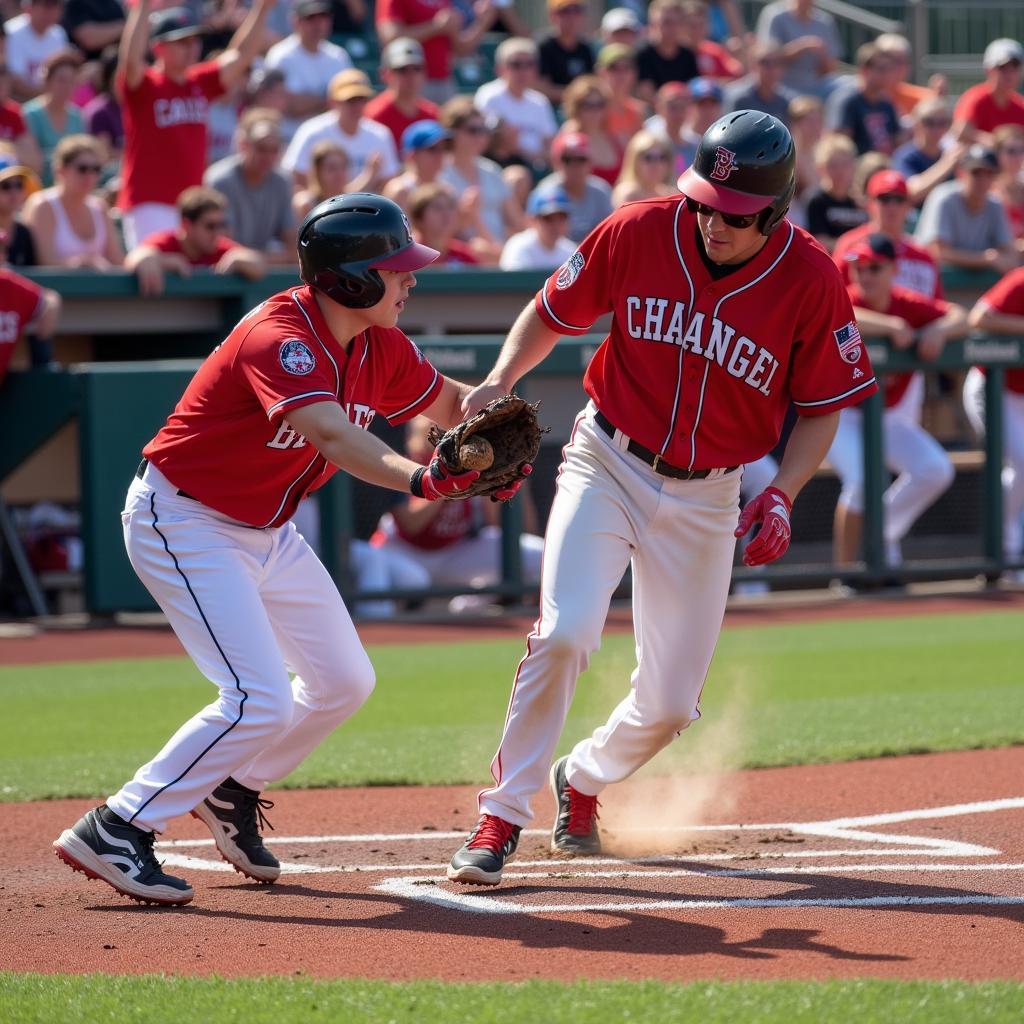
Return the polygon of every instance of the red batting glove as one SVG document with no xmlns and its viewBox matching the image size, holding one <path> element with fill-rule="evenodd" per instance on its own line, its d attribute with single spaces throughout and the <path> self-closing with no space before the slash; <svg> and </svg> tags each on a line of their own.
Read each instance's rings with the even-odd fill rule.
<svg viewBox="0 0 1024 1024">
<path fill-rule="evenodd" d="M 517 493 L 533 470 L 532 464 L 526 463 L 520 467 L 521 476 L 512 482 L 504 488 L 494 492 L 491 496 L 491 502 L 505 502 L 511 500 Z"/>
<path fill-rule="evenodd" d="M 781 557 L 788 548 L 791 536 L 790 514 L 792 509 L 792 502 L 786 494 L 777 488 L 769 486 L 742 509 L 734 535 L 740 537 L 748 533 L 756 523 L 761 523 L 760 530 L 744 550 L 743 563 L 748 566 L 757 566 L 767 564 Z"/>
<path fill-rule="evenodd" d="M 427 466 L 417 468 L 410 477 L 410 490 L 413 495 L 430 501 L 459 498 L 461 493 L 481 475 L 478 470 L 472 470 L 459 474 L 452 474 L 436 454 Z"/>
</svg>

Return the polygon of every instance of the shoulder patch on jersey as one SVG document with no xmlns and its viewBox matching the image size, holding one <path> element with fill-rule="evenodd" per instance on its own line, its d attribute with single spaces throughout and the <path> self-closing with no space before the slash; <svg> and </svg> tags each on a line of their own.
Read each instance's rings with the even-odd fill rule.
<svg viewBox="0 0 1024 1024">
<path fill-rule="evenodd" d="M 571 286 L 585 266 L 585 257 L 578 249 L 559 269 L 555 284 L 557 289 L 563 290 Z"/>
<path fill-rule="evenodd" d="M 303 341 L 296 339 L 289 339 L 282 344 L 279 352 L 279 356 L 282 367 L 289 373 L 297 375 L 305 375 L 311 372 L 316 366 L 316 360 L 312 351 Z"/>
<path fill-rule="evenodd" d="M 854 364 L 859 361 L 861 354 L 862 338 L 856 323 L 852 321 L 833 332 L 840 355 L 847 363 Z"/>
</svg>

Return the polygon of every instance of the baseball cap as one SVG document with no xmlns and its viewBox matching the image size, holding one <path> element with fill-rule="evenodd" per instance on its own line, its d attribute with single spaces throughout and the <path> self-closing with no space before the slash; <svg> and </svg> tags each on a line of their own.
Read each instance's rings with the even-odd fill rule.
<svg viewBox="0 0 1024 1024">
<path fill-rule="evenodd" d="M 882 262 L 896 262 L 896 253 L 894 244 L 889 237 L 880 233 L 872 233 L 865 237 L 845 254 L 845 261 L 852 262 L 877 263 Z"/>
<path fill-rule="evenodd" d="M 0 151 L 0 182 L 13 178 L 21 177 L 24 182 L 24 192 L 26 196 L 38 191 L 41 187 L 39 179 L 29 167 L 19 163 L 16 155 L 12 152 L 6 152 Z"/>
<path fill-rule="evenodd" d="M 443 140 L 450 139 L 450 133 L 437 120 L 423 119 L 408 126 L 401 135 L 401 148 L 403 152 L 413 151 L 428 148 Z"/>
<path fill-rule="evenodd" d="M 689 85 L 689 89 L 690 95 L 693 100 L 699 101 L 703 99 L 712 99 L 720 103 L 723 98 L 723 90 L 714 80 L 704 77 L 697 77 L 690 80 Z"/>
<path fill-rule="evenodd" d="M 967 170 L 978 168 L 983 168 L 994 171 L 999 170 L 998 158 L 994 150 L 979 143 L 975 143 L 970 146 L 961 157 L 958 164 L 960 168 Z"/>
<path fill-rule="evenodd" d="M 596 67 L 600 69 L 608 67 L 620 61 L 627 61 L 635 64 L 635 51 L 629 45 L 622 43 L 611 43 L 602 47 L 598 53 L 596 60 Z"/>
<path fill-rule="evenodd" d="M 589 140 L 585 134 L 578 132 L 560 132 L 554 139 L 551 145 L 551 156 L 553 160 L 561 158 L 568 151 L 589 157 L 590 153 Z"/>
<path fill-rule="evenodd" d="M 983 55 L 983 66 L 987 69 L 995 68 L 1013 61 L 1024 63 L 1024 49 L 1018 41 L 1008 38 L 1000 38 L 988 43 Z"/>
<path fill-rule="evenodd" d="M 383 49 L 381 56 L 382 67 L 389 69 L 398 69 L 413 65 L 423 65 L 425 60 L 424 52 L 420 43 L 412 38 L 401 37 L 393 40 Z"/>
<path fill-rule="evenodd" d="M 188 9 L 181 7 L 172 7 L 150 14 L 150 43 L 178 41 L 192 36 L 203 35 L 207 34 L 207 29 L 198 23 Z"/>
<path fill-rule="evenodd" d="M 331 0 L 296 0 L 291 11 L 296 18 L 306 18 L 316 14 L 331 13 L 333 8 Z"/>
<path fill-rule="evenodd" d="M 870 177 L 866 190 L 868 197 L 875 198 L 880 196 L 893 194 L 907 197 L 908 193 L 907 181 L 900 172 L 889 169 L 884 169 L 877 172 Z"/>
<path fill-rule="evenodd" d="M 601 21 L 601 28 L 602 32 L 609 34 L 624 30 L 638 32 L 643 28 L 640 20 L 634 11 L 624 7 L 611 8 L 605 13 Z"/>
<path fill-rule="evenodd" d="M 375 94 L 368 77 L 363 71 L 354 68 L 350 68 L 339 72 L 331 78 L 328 88 L 328 95 L 331 100 L 341 102 L 360 97 L 371 99 Z"/>
<path fill-rule="evenodd" d="M 527 213 L 532 216 L 543 216 L 557 212 L 569 213 L 571 209 L 571 200 L 564 188 L 559 186 L 535 189 L 528 198 L 527 207 Z"/>
</svg>

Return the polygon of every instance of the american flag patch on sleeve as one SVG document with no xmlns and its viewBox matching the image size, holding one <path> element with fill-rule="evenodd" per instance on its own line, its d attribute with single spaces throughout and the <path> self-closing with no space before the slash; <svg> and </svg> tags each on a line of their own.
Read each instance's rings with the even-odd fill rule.
<svg viewBox="0 0 1024 1024">
<path fill-rule="evenodd" d="M 833 332 L 839 352 L 843 360 L 851 364 L 857 363 L 861 356 L 862 340 L 859 330 L 855 322 L 852 321 Z"/>
</svg>

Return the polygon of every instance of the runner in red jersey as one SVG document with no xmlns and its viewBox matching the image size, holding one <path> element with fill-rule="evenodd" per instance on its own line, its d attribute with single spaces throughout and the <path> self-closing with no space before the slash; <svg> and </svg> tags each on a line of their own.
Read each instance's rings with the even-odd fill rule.
<svg viewBox="0 0 1024 1024">
<path fill-rule="evenodd" d="M 883 414 L 883 451 L 886 464 L 896 477 L 883 496 L 884 530 L 887 564 L 898 565 L 901 560 L 900 544 L 916 520 L 951 485 L 954 475 L 952 463 L 940 444 L 920 426 L 920 410 L 923 399 L 923 380 L 920 373 L 902 372 L 885 376 L 885 410 Z M 920 358 L 936 359 L 948 338 L 962 336 L 967 330 L 966 311 L 955 304 L 917 294 L 894 283 L 898 272 L 896 248 L 889 236 L 875 232 L 848 252 L 853 278 L 849 291 L 860 329 L 868 336 L 886 337 L 899 349 L 915 347 Z M 841 566 L 859 559 L 863 521 L 864 489 L 863 422 L 860 408 L 844 409 L 828 458 L 838 473 L 842 487 L 836 509 L 834 526 L 835 562 Z"/>
<path fill-rule="evenodd" d="M 289 773 L 371 694 L 375 674 L 331 577 L 289 520 L 303 496 L 324 483 L 339 467 L 375 484 L 434 500 L 455 496 L 479 474 L 448 475 L 436 457 L 425 467 L 395 452 L 366 430 L 377 413 L 398 424 L 422 411 L 444 427 L 458 422 L 470 387 L 441 376 L 396 325 L 418 271 L 439 254 L 414 242 L 401 209 L 383 197 L 358 193 L 331 198 L 309 212 L 297 237 L 304 286 L 282 292 L 248 313 L 204 362 L 166 423 L 150 443 L 128 494 L 123 520 L 128 557 L 199 668 L 219 689 L 218 699 L 182 726 L 150 762 L 102 806 L 90 811 L 54 843 L 60 858 L 140 902 L 187 904 L 194 894 L 187 882 L 164 873 L 153 855 L 153 837 L 173 817 L 190 811 L 210 827 L 221 855 L 246 876 L 265 883 L 277 879 L 281 867 L 260 839 L 264 787 Z M 512 497 L 516 483 L 499 496 Z"/>
<path fill-rule="evenodd" d="M 0 266 L 0 385 L 5 378 L 17 344 L 24 335 L 27 328 L 31 328 L 37 336 L 31 350 L 31 362 L 36 365 L 48 362 L 50 355 L 49 341 L 56 329 L 61 307 L 59 296 L 50 289 L 45 289 L 5 267 Z M 6 236 L 0 232 L 0 261 L 4 255 L 6 247 Z"/>
<path fill-rule="evenodd" d="M 120 46 L 115 84 L 121 104 L 125 137 L 121 188 L 117 202 L 123 213 L 126 248 L 131 249 L 153 232 L 176 227 L 175 201 L 184 189 L 201 184 L 207 165 L 207 127 L 209 103 L 242 80 L 261 45 L 266 17 L 273 0 L 254 0 L 253 7 L 223 53 L 214 60 L 199 63 L 201 27 L 184 8 L 168 8 L 150 16 L 151 0 L 142 0 L 130 11 Z M 146 52 L 151 43 L 157 62 L 151 67 L 145 66 Z"/>
<path fill-rule="evenodd" d="M 550 769 L 558 809 L 551 846 L 564 854 L 595 853 L 601 849 L 596 820 L 597 797 L 608 784 L 627 778 L 698 717 L 699 699 L 724 613 L 737 537 L 762 524 L 743 556 L 749 566 L 774 561 L 789 547 L 791 502 L 827 454 L 841 410 L 877 389 L 839 272 L 812 237 L 784 219 L 794 191 L 795 146 L 785 125 L 765 113 L 738 110 L 711 124 L 679 186 L 684 195 L 625 204 L 594 229 L 518 318 L 491 373 L 465 404 L 471 410 L 508 389 L 548 354 L 561 334 L 584 334 L 604 314 L 613 313 L 611 330 L 587 369 L 583 384 L 591 402 L 578 418 L 566 451 L 546 532 L 540 615 L 517 673 L 502 741 L 491 767 L 495 784 L 481 793 L 479 825 L 448 867 L 450 880 L 493 885 L 531 818 L 530 799 L 544 781 L 579 675 L 598 646 L 611 595 L 632 562 L 637 661 L 630 691 L 608 721 Z M 800 414 L 774 480 L 739 513 L 740 465 L 759 459 L 777 444 L 790 401 Z"/>
</svg>

